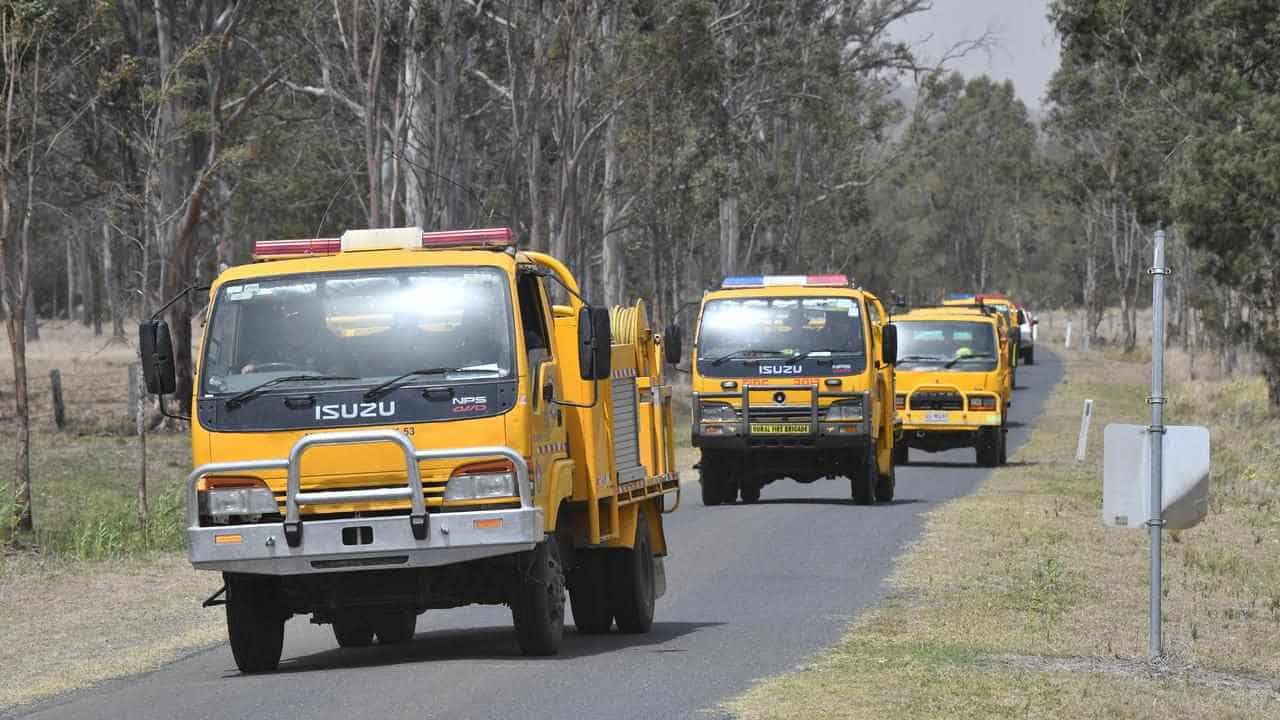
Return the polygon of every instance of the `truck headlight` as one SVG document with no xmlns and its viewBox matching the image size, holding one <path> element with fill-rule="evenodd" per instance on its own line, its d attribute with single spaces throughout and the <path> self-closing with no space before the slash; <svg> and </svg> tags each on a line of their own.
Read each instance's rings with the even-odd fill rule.
<svg viewBox="0 0 1280 720">
<path fill-rule="evenodd" d="M 248 477 L 209 476 L 201 480 L 199 491 L 200 514 L 211 517 L 215 522 L 226 523 L 233 517 L 240 517 L 250 522 L 256 522 L 261 515 L 278 513 L 279 509 L 274 494 L 266 484 L 258 478 Z"/>
<path fill-rule="evenodd" d="M 732 406 L 724 403 L 702 403 L 700 406 L 700 418 L 702 422 L 735 422 L 738 416 Z"/>
<path fill-rule="evenodd" d="M 844 422 L 857 421 L 862 419 L 863 415 L 863 410 L 861 400 L 855 400 L 853 401 L 844 401 L 833 404 L 827 408 L 824 419 L 828 421 Z"/>
<path fill-rule="evenodd" d="M 996 409 L 997 403 L 997 399 L 993 396 L 971 396 L 969 399 L 969 409 L 976 411 L 992 411 Z"/>
<path fill-rule="evenodd" d="M 509 497 L 517 495 L 515 474 L 509 462 L 484 463 L 462 467 L 455 471 L 447 483 L 444 499 L 448 501 L 459 500 L 472 500 Z"/>
</svg>

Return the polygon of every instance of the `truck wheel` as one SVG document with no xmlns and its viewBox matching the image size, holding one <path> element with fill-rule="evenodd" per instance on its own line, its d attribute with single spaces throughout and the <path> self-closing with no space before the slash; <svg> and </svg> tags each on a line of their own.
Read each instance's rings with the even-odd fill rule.
<svg viewBox="0 0 1280 720">
<path fill-rule="evenodd" d="M 894 465 L 909 465 L 909 447 L 905 441 L 906 440 L 895 442 L 893 449 L 893 461 Z"/>
<path fill-rule="evenodd" d="M 1006 465 L 1008 461 L 1007 442 L 1007 429 L 1002 425 L 998 432 L 999 441 L 998 442 L 998 465 Z"/>
<path fill-rule="evenodd" d="M 545 656 L 555 654 L 559 651 L 563 635 L 565 586 L 558 545 L 554 536 L 549 536 L 529 553 L 521 568 L 521 572 L 511 603 L 512 616 L 518 643 L 522 653 L 528 656 Z"/>
<path fill-rule="evenodd" d="M 615 601 L 613 611 L 619 630 L 624 633 L 633 634 L 648 633 L 652 624 L 656 599 L 655 584 L 655 564 L 646 513 L 642 510 L 638 513 L 635 541 L 631 549 L 614 551 L 611 558 L 615 593 Z"/>
<path fill-rule="evenodd" d="M 870 443 L 867 449 L 863 451 L 862 468 L 850 477 L 852 499 L 856 505 L 872 505 L 875 501 L 875 487 L 878 475 L 878 469 L 875 457 L 874 444 Z"/>
<path fill-rule="evenodd" d="M 877 481 L 875 489 L 875 501 L 888 503 L 893 501 L 896 487 L 896 475 L 895 466 L 891 463 L 888 473 L 884 474 L 877 473 Z"/>
<path fill-rule="evenodd" d="M 1026 351 L 1025 356 L 1025 361 L 1027 365 L 1034 365 L 1035 363 L 1034 346 Z"/>
<path fill-rule="evenodd" d="M 380 644 L 399 644 L 409 641 L 415 636 L 417 615 L 413 610 L 397 610 L 378 615 L 373 622 L 373 628 Z"/>
<path fill-rule="evenodd" d="M 280 606 L 278 595 L 278 581 L 275 577 L 229 574 L 225 574 L 227 604 L 226 617 L 231 648 L 236 665 L 242 673 L 249 674 L 276 670 L 281 656 L 285 622 L 289 614 Z"/>
<path fill-rule="evenodd" d="M 743 502 L 749 504 L 758 502 L 761 495 L 761 484 L 759 480 L 752 478 L 743 481 L 740 488 L 740 495 Z"/>
<path fill-rule="evenodd" d="M 354 612 L 346 612 L 340 617 L 335 618 L 332 623 L 332 628 L 335 639 L 340 647 L 365 647 L 372 644 L 374 633 L 374 626 L 364 617 Z"/>
<path fill-rule="evenodd" d="M 984 467 L 996 467 L 999 463 L 999 429 L 989 429 L 983 431 L 978 439 L 976 447 L 977 464 Z"/>
<path fill-rule="evenodd" d="M 604 550 L 579 550 L 576 554 L 578 563 L 567 579 L 572 612 L 576 628 L 581 634 L 603 634 L 609 631 L 613 623 L 613 618 L 609 600 L 609 592 L 608 558 Z"/>
<path fill-rule="evenodd" d="M 715 506 L 721 504 L 724 493 L 723 486 L 727 484 L 722 467 L 707 455 L 703 455 L 700 465 L 699 471 L 702 501 L 704 506 Z"/>
</svg>

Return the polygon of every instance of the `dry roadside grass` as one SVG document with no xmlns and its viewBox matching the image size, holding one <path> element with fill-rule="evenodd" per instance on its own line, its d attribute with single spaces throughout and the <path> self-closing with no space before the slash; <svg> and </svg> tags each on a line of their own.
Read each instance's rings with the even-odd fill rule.
<svg viewBox="0 0 1280 720">
<path fill-rule="evenodd" d="M 181 554 L 171 553 L 116 561 L 111 564 L 41 560 L 32 556 L 12 555 L 0 559 L 0 659 L 0 715 L 6 709 L 114 677 L 150 670 L 185 652 L 222 641 L 224 633 L 221 610 L 200 608 L 200 602 L 222 584 L 218 574 L 194 571 Z"/>
<path fill-rule="evenodd" d="M 1280 522 L 1275 512 L 1280 496 L 1280 421 L 1266 417 L 1264 386 L 1255 380 L 1184 383 L 1173 390 L 1168 423 L 1210 425 L 1213 434 L 1212 514 L 1199 528 L 1167 535 L 1165 547 L 1165 663 L 1147 663 L 1147 533 L 1104 529 L 1100 520 L 1102 431 L 1107 422 L 1144 422 L 1147 366 L 1073 353 L 1065 355 L 1067 377 L 1053 394 L 1029 442 L 973 495 L 953 502 L 930 515 L 924 537 L 904 559 L 893 579 L 894 597 L 855 623 L 839 646 L 792 674 L 759 683 L 731 706 L 743 718 L 966 718 L 970 717 L 1273 718 L 1280 716 Z M 1087 463 L 1072 462 L 1083 398 L 1096 400 Z"/>
</svg>

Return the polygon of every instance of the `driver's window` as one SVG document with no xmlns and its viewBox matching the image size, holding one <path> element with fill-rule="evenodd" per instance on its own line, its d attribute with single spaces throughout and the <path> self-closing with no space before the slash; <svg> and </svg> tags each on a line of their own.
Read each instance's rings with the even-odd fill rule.
<svg viewBox="0 0 1280 720">
<path fill-rule="evenodd" d="M 521 274 L 518 279 L 517 286 L 518 299 L 520 310 L 523 340 L 523 346 L 529 360 L 530 371 L 536 380 L 536 372 L 539 364 L 550 357 L 550 339 L 546 317 L 546 308 L 537 276 L 530 274 Z"/>
</svg>

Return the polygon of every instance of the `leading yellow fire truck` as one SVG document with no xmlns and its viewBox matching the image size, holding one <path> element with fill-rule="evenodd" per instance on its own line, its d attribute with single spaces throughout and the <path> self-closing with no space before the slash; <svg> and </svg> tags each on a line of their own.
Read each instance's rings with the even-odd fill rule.
<svg viewBox="0 0 1280 720">
<path fill-rule="evenodd" d="M 189 558 L 196 568 L 223 572 L 225 587 L 208 603 L 225 605 L 231 649 L 242 673 L 273 670 L 281 658 L 285 620 L 297 613 L 331 625 L 339 646 L 404 642 L 414 635 L 417 616 L 427 610 L 477 603 L 510 605 L 518 645 L 528 655 L 554 654 L 562 643 L 566 588 L 579 632 L 647 632 L 665 586 L 663 514 L 667 495 L 679 490 L 673 455 L 670 389 L 663 376 L 662 337 L 649 328 L 643 304 L 607 310 L 586 305 L 567 267 L 547 254 L 516 251 L 509 229 L 431 232 L 407 228 L 348 232 L 336 239 L 257 242 L 253 264 L 228 269 L 212 284 L 196 374 L 191 423 L 194 469 L 186 479 Z M 140 327 L 148 389 L 161 394 L 175 391 L 171 339 L 164 322 L 154 318 Z M 553 284 L 569 304 L 551 303 Z"/>
<path fill-rule="evenodd" d="M 895 489 L 893 388 L 897 333 L 876 296 L 852 286 L 843 275 L 730 277 L 703 298 L 692 355 L 692 442 L 702 451 L 699 465 L 703 505 L 711 506 L 738 500 L 756 503 L 765 484 L 788 477 L 804 484 L 825 477 L 849 477 L 852 499 L 859 504 L 892 501 Z"/>
</svg>

